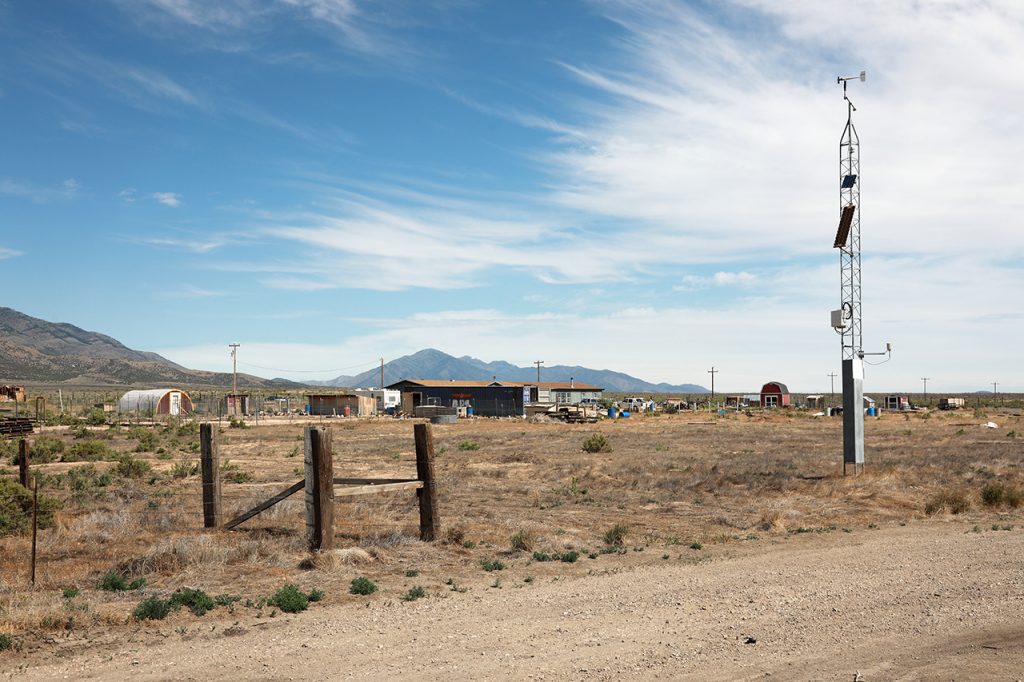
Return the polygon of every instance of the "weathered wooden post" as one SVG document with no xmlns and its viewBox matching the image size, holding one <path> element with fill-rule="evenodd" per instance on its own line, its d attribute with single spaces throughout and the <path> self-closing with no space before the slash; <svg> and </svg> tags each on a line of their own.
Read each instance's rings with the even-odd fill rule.
<svg viewBox="0 0 1024 682">
<path fill-rule="evenodd" d="M 219 450 L 215 431 L 212 424 L 204 421 L 200 426 L 200 441 L 203 505 L 204 528 L 219 528 L 222 524 L 222 501 Z"/>
<path fill-rule="evenodd" d="M 28 442 L 25 438 L 19 440 L 19 481 L 21 485 L 27 488 L 29 487 L 30 464 L 29 459 L 29 447 Z"/>
<path fill-rule="evenodd" d="M 305 492 L 307 539 L 309 551 L 323 551 L 332 549 L 334 544 L 334 489 L 331 433 L 330 428 L 306 426 L 305 431 Z"/>
<path fill-rule="evenodd" d="M 436 489 L 434 477 L 434 448 L 430 424 L 414 424 L 417 470 L 417 478 L 423 483 L 423 487 L 417 490 L 420 509 L 420 533 L 422 541 L 432 541 L 436 539 L 439 528 L 438 510 L 436 502 Z"/>
</svg>

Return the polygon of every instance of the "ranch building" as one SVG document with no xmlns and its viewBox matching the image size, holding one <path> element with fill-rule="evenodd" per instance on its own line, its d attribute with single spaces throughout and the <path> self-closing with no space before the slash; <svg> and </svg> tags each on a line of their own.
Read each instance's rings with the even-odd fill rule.
<svg viewBox="0 0 1024 682">
<path fill-rule="evenodd" d="M 401 391 L 401 411 L 412 414 L 417 407 L 433 405 L 448 408 L 465 408 L 473 414 L 480 416 L 526 416 L 526 407 L 532 405 L 569 405 L 600 400 L 603 388 L 577 382 L 538 382 L 530 383 L 495 381 L 447 380 L 414 380 L 406 379 L 390 385 L 387 389 Z"/>
</svg>

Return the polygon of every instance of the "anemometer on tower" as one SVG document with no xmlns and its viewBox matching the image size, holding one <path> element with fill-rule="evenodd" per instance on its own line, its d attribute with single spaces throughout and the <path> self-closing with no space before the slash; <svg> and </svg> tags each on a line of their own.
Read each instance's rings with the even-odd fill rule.
<svg viewBox="0 0 1024 682">
<path fill-rule="evenodd" d="M 887 343 L 885 352 L 866 353 L 863 348 L 862 321 L 862 301 L 860 199 L 860 141 L 851 116 L 856 109 L 847 93 L 848 82 L 853 80 L 866 81 L 866 72 L 862 70 L 858 76 L 838 77 L 837 84 L 843 84 L 843 99 L 847 104 L 847 120 L 840 142 L 839 174 L 840 194 L 840 219 L 833 246 L 840 250 L 841 280 L 841 306 L 831 312 L 831 325 L 841 337 L 843 391 L 844 475 L 848 464 L 853 464 L 855 473 L 864 469 L 864 414 L 863 395 L 864 357 L 868 355 L 891 355 L 892 345 Z"/>
</svg>

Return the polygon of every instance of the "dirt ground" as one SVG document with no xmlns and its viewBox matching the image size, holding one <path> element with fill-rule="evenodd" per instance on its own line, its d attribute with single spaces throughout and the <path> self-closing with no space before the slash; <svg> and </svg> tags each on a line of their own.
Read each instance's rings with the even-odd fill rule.
<svg viewBox="0 0 1024 682">
<path fill-rule="evenodd" d="M 240 627 L 218 618 L 175 631 L 169 627 L 139 626 L 74 647 L 75 652 L 6 671 L 18 679 L 176 680 L 193 679 L 538 679 L 717 679 L 854 680 L 946 680 L 1019 680 L 1024 669 L 1024 627 L 1019 616 L 1024 603 L 1024 531 L 972 533 L 966 524 L 929 522 L 890 529 L 772 542 L 756 551 L 742 551 L 695 565 L 670 561 L 523 584 L 521 579 L 494 590 L 477 580 L 466 593 L 445 593 L 411 603 L 385 599 L 322 608 L 295 616 L 259 619 Z"/>
<path fill-rule="evenodd" d="M 434 427 L 443 539 L 433 544 L 417 540 L 416 497 L 409 492 L 340 499 L 336 507 L 338 552 L 311 560 L 304 547 L 301 495 L 229 532 L 203 532 L 192 431 L 175 427 L 151 429 L 159 438 L 140 452 L 140 432 L 98 426 L 91 433 L 51 430 L 68 445 L 103 434 L 112 452 L 148 462 L 144 475 L 111 461 L 42 463 L 47 491 L 64 501 L 53 526 L 40 534 L 40 577 L 36 589 L 25 589 L 26 537 L 0 539 L 0 632 L 12 638 L 14 649 L 0 653 L 0 672 L 33 679 L 410 678 L 535 678 L 848 679 L 1014 679 L 1024 671 L 1022 504 L 1024 440 L 1019 413 L 890 414 L 867 422 L 867 471 L 859 477 L 841 475 L 840 421 L 801 414 L 664 415 L 588 426 L 481 419 Z M 301 478 L 302 421 L 261 422 L 259 428 L 225 429 L 220 433 L 228 514 L 238 513 Z M 415 470 L 411 422 L 398 420 L 324 420 L 334 431 L 335 477 L 412 477 Z M 159 621 L 138 621 L 131 612 L 146 597 L 165 597 L 184 586 L 241 598 L 200 617 L 182 609 Z M 265 600 L 285 583 L 323 592 L 326 597 L 299 615 L 282 614 Z M 146 582 L 139 590 L 110 592 L 97 587 L 109 571 Z M 380 589 L 369 597 L 348 593 L 353 578 L 369 577 Z M 596 433 L 606 437 L 611 450 L 587 454 L 581 444 Z M 418 586 L 425 598 L 403 601 Z M 89 476 L 69 470 L 92 466 Z"/>
</svg>

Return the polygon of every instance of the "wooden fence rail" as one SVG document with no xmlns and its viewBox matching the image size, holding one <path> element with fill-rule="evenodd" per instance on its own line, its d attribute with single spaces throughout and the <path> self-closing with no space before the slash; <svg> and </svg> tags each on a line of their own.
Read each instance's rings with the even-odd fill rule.
<svg viewBox="0 0 1024 682">
<path fill-rule="evenodd" d="M 408 490 L 415 490 L 419 499 L 420 515 L 420 536 L 423 541 L 432 541 L 437 537 L 439 525 L 433 462 L 434 455 L 432 433 L 428 424 L 414 425 L 417 462 L 417 479 L 333 477 L 332 432 L 326 427 L 305 427 L 305 478 L 223 524 L 221 510 L 220 464 L 216 434 L 211 423 L 202 423 L 200 429 L 203 493 L 204 527 L 230 530 L 304 489 L 307 544 L 312 552 L 332 549 L 334 541 L 334 502 L 336 498 Z"/>
</svg>

